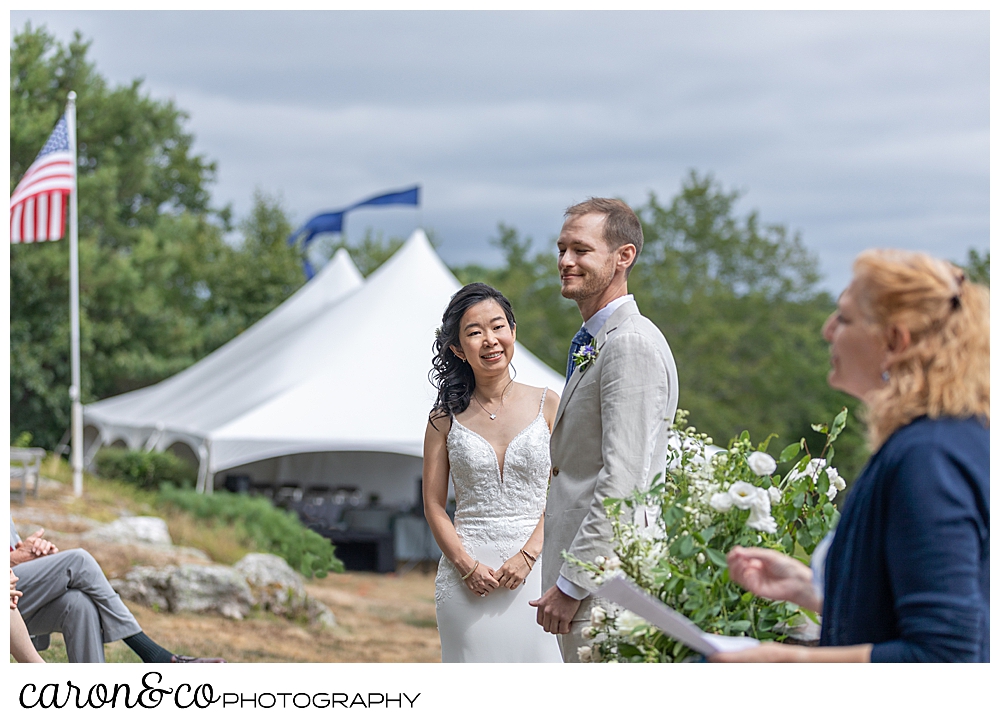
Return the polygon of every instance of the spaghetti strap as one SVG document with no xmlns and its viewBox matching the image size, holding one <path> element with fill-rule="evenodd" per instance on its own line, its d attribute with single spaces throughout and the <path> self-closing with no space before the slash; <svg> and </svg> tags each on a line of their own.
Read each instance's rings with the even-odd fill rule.
<svg viewBox="0 0 1000 723">
<path fill-rule="evenodd" d="M 544 407 L 545 400 L 548 387 L 544 387 L 541 397 L 539 412 L 541 414 Z"/>
</svg>

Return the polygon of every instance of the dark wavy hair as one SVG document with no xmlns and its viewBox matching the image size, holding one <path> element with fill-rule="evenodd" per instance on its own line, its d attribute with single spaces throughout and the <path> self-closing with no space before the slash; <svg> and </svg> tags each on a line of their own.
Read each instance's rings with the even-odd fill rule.
<svg viewBox="0 0 1000 723">
<path fill-rule="evenodd" d="M 464 362 L 453 353 L 451 346 L 461 348 L 460 333 L 460 322 L 465 312 L 478 303 L 490 300 L 495 301 L 502 309 L 511 328 L 517 327 L 510 301 L 498 290 L 484 283 L 476 282 L 465 286 L 453 295 L 443 314 L 441 327 L 437 331 L 432 347 L 434 353 L 431 370 L 428 376 L 431 383 L 438 391 L 437 398 L 428 418 L 433 425 L 435 420 L 459 414 L 468 408 L 475 386 L 475 378 L 470 365 Z"/>
</svg>

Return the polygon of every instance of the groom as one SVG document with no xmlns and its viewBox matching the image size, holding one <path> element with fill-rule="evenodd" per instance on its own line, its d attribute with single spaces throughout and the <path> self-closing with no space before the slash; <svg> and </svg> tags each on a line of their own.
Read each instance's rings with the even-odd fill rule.
<svg viewBox="0 0 1000 723">
<path fill-rule="evenodd" d="M 678 387 L 675 363 L 665 338 L 653 323 L 641 315 L 627 288 L 627 277 L 643 246 L 641 222 L 626 204 L 616 199 L 593 198 L 569 208 L 558 241 L 561 294 L 577 303 L 585 324 L 572 340 L 567 368 L 567 382 L 555 419 L 551 439 L 551 476 L 545 514 L 545 539 L 542 555 L 542 597 L 529 603 L 537 609 L 537 622 L 548 632 L 559 634 L 559 642 L 565 662 L 579 662 L 578 648 L 590 643 L 580 635 L 589 620 L 595 586 L 585 572 L 562 559 L 563 550 L 586 562 L 613 555 L 611 526 L 602 503 L 606 497 L 620 498 L 648 485 L 654 476 L 665 469 L 668 432 L 677 407 Z"/>
</svg>

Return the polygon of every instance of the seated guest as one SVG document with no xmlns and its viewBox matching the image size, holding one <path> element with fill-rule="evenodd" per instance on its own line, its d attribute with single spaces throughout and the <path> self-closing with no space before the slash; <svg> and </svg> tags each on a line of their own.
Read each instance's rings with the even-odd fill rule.
<svg viewBox="0 0 1000 723">
<path fill-rule="evenodd" d="M 78 549 L 59 552 L 55 545 L 43 538 L 44 530 L 39 530 L 22 541 L 10 519 L 10 567 L 17 572 L 23 597 L 17 606 L 31 636 L 60 632 L 64 638 L 69 662 L 105 662 L 103 644 L 121 639 L 146 663 L 196 663 L 225 662 L 222 658 L 197 658 L 173 654 L 160 646 L 143 633 L 138 623 L 111 586 L 94 558 L 86 550 Z"/>
<path fill-rule="evenodd" d="M 989 662 L 989 460 L 989 291 L 966 281 L 960 269 L 921 253 L 867 250 L 854 261 L 854 277 L 823 329 L 831 348 L 830 385 L 866 403 L 869 441 L 874 453 L 847 496 L 838 527 L 813 553 L 812 569 L 773 550 L 734 548 L 727 558 L 732 579 L 760 597 L 789 601 L 823 614 L 820 648 L 765 643 L 746 652 L 718 654 L 711 661 L 868 662 L 954 661 Z"/>
<path fill-rule="evenodd" d="M 44 663 L 43 659 L 39 656 L 32 643 L 28 632 L 17 608 L 17 600 L 23 594 L 14 587 L 18 579 L 11 569 L 10 574 L 10 653 L 18 663 Z"/>
</svg>

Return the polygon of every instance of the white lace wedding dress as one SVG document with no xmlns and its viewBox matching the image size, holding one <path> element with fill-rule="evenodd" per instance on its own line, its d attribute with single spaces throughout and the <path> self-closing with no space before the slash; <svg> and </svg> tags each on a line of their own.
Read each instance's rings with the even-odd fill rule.
<svg viewBox="0 0 1000 723">
<path fill-rule="evenodd" d="M 542 412 L 545 396 L 544 390 L 538 416 L 513 438 L 505 453 L 502 474 L 494 448 L 481 436 L 453 419 L 447 439 L 448 456 L 456 499 L 455 529 L 469 555 L 495 570 L 518 552 L 531 535 L 544 509 L 550 462 L 549 451 L 549 430 Z M 523 584 L 514 591 L 501 587 L 483 598 L 467 589 L 454 566 L 442 555 L 436 579 L 436 606 L 443 662 L 562 662 L 555 636 L 545 632 L 536 622 L 536 609 L 527 604 L 540 596 L 540 570 L 536 563 Z"/>
</svg>

